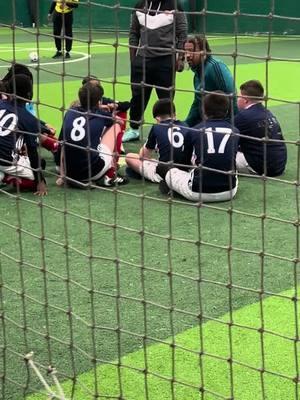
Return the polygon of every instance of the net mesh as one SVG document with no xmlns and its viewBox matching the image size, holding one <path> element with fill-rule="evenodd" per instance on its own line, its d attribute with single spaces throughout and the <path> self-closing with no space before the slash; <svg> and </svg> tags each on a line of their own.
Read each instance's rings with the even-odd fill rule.
<svg viewBox="0 0 300 400">
<path fill-rule="evenodd" d="M 298 316 L 299 212 L 299 130 L 300 113 L 296 81 L 300 58 L 298 36 L 274 36 L 274 21 L 285 21 L 287 33 L 290 26 L 298 26 L 300 19 L 292 15 L 277 15 L 278 2 L 271 0 L 262 14 L 248 12 L 244 2 L 237 0 L 229 11 L 222 2 L 184 2 L 190 26 L 207 37 L 212 45 L 214 56 L 221 57 L 230 65 L 237 85 L 248 79 L 261 79 L 265 87 L 265 105 L 272 108 L 282 123 L 289 160 L 285 174 L 278 178 L 240 174 L 238 198 L 226 203 L 215 204 L 193 203 L 171 196 L 160 196 L 156 185 L 133 179 L 128 186 L 114 188 L 90 187 L 85 191 L 55 186 L 56 176 L 52 156 L 40 149 L 47 162 L 46 174 L 50 196 L 42 198 L 6 187 L 1 188 L 0 296 L 1 352 L 0 373 L 2 399 L 44 399 L 47 395 L 40 378 L 33 373 L 27 355 L 34 351 L 34 363 L 51 388 L 52 397 L 82 399 L 254 399 L 299 399 L 299 335 Z M 35 90 L 34 102 L 39 118 L 46 119 L 59 130 L 65 113 L 77 93 L 82 77 L 96 74 L 112 99 L 130 100 L 129 64 L 127 35 L 119 32 L 124 31 L 123 14 L 129 16 L 134 2 L 81 2 L 74 13 L 84 30 L 75 30 L 71 60 L 50 60 L 54 48 L 52 30 L 42 26 L 43 17 L 34 29 L 21 26 L 17 0 L 10 0 L 11 18 L 1 25 L 0 74 L 14 62 L 25 62 L 34 74 Z M 177 74 L 175 101 L 183 120 L 193 99 L 192 73 Z M 93 15 L 108 15 L 114 29 L 106 35 L 95 30 Z M 244 18 L 253 22 L 255 33 L 262 19 L 265 35 L 239 37 Z M 233 30 L 228 37 L 214 36 L 211 28 L 229 19 Z M 141 132 L 144 140 L 153 122 L 150 112 L 146 111 Z M 64 394 L 46 374 L 53 365 Z M 27 62 L 28 52 L 37 50 L 39 61 L 35 64 Z M 142 142 L 127 145 L 126 151 L 137 151 Z"/>
</svg>

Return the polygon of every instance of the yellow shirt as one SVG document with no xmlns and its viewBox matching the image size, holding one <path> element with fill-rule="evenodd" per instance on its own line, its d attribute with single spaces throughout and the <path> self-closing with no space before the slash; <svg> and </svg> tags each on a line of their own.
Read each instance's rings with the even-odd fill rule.
<svg viewBox="0 0 300 400">
<path fill-rule="evenodd" d="M 72 11 L 73 9 L 73 8 L 68 6 L 66 3 L 75 3 L 75 4 L 79 2 L 79 0 L 57 0 L 56 2 L 55 11 L 59 13 L 68 13 Z"/>
</svg>

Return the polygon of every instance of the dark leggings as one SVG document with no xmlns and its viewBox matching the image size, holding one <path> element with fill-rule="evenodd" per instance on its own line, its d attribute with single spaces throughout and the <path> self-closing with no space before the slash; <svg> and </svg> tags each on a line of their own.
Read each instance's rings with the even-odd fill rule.
<svg viewBox="0 0 300 400">
<path fill-rule="evenodd" d="M 174 95 L 174 65 L 172 56 L 164 56 L 145 60 L 143 57 L 137 56 L 131 64 L 131 87 L 132 95 L 130 113 L 130 124 L 131 128 L 136 129 L 140 126 L 143 116 L 145 110 L 149 101 L 153 87 L 155 87 L 156 92 L 159 99 L 164 98 L 169 98 L 173 99 Z M 148 85 L 146 86 L 142 86 L 141 81 Z"/>
<path fill-rule="evenodd" d="M 57 51 L 62 51 L 62 38 L 60 37 L 63 32 L 63 38 L 65 38 L 65 51 L 70 52 L 72 48 L 72 40 L 73 34 L 72 30 L 73 20 L 73 12 L 65 13 L 65 14 L 54 11 L 53 18 L 53 32 L 55 44 Z"/>
</svg>

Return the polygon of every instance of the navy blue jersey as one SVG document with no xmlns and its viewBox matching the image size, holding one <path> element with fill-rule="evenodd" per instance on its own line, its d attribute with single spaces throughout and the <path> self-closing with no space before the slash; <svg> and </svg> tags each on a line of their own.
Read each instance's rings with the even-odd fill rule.
<svg viewBox="0 0 300 400">
<path fill-rule="evenodd" d="M 260 103 L 258 103 L 242 111 L 235 117 L 235 125 L 239 130 L 241 134 L 240 141 L 240 148 L 244 155 L 249 165 L 259 174 L 265 173 L 270 176 L 277 176 L 283 173 L 284 171 L 287 159 L 287 151 L 280 125 L 275 116 Z M 266 138 L 276 140 L 278 142 L 268 142 L 265 144 L 261 141 L 243 137 L 245 135 L 258 139 Z"/>
<path fill-rule="evenodd" d="M 38 168 L 39 166 L 37 147 L 37 137 L 40 130 L 40 121 L 27 111 L 24 104 L 22 105 L 17 105 L 13 102 L 10 102 L 6 100 L 2 100 L 0 103 L 0 165 L 5 166 L 11 165 L 13 161 L 17 161 L 18 155 L 23 145 L 26 144 L 28 153 L 32 168 Z"/>
<path fill-rule="evenodd" d="M 157 150 L 159 154 L 159 161 L 166 162 L 172 161 L 176 164 L 190 165 L 193 149 L 191 141 L 191 130 L 182 122 L 169 119 L 159 124 L 153 125 L 149 134 L 145 147 L 151 150 Z"/>
<path fill-rule="evenodd" d="M 194 170 L 193 176 L 192 189 L 194 192 L 211 193 L 218 193 L 230 190 L 236 186 L 235 161 L 239 139 L 238 135 L 239 131 L 233 127 L 230 123 L 224 120 L 208 120 L 199 124 L 193 128 L 198 130 L 193 133 L 192 139 L 196 160 L 196 165 L 200 166 Z M 226 172 L 233 171 L 233 174 L 225 174 L 221 172 L 216 172 L 205 169 L 207 168 Z"/>
<path fill-rule="evenodd" d="M 65 145 L 64 149 L 66 173 L 67 176 L 77 180 L 85 180 L 98 174 L 104 166 L 104 163 L 98 154 L 97 147 L 99 145 L 101 136 L 104 131 L 104 129 L 111 126 L 112 122 L 110 114 L 103 112 L 98 109 L 92 110 L 90 114 L 85 114 L 85 111 L 81 108 L 76 108 L 67 110 L 60 135 L 60 140 L 65 140 Z"/>
</svg>

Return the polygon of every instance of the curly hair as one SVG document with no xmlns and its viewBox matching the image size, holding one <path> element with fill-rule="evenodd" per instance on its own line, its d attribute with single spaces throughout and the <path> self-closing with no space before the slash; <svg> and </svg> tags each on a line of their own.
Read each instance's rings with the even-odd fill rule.
<svg viewBox="0 0 300 400">
<path fill-rule="evenodd" d="M 203 51 L 203 50 L 207 53 L 211 53 L 211 49 L 207 40 L 205 36 L 199 35 L 195 35 L 191 36 L 188 36 L 188 37 L 185 43 L 192 43 L 195 51 L 197 48 L 201 51 Z"/>
</svg>

